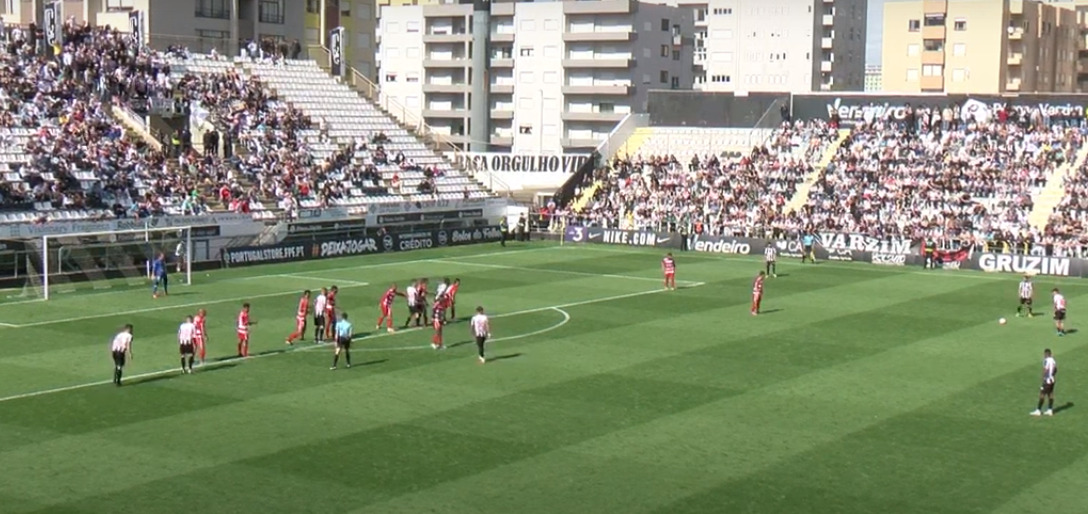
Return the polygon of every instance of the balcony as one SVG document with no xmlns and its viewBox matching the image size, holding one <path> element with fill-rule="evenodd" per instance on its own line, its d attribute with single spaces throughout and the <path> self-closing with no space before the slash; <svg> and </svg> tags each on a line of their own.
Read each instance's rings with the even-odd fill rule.
<svg viewBox="0 0 1088 514">
<path fill-rule="evenodd" d="M 566 85 L 562 87 L 562 93 L 568 95 L 609 95 L 626 96 L 632 93 L 632 86 L 626 85 L 594 85 L 584 86 Z"/>
<path fill-rule="evenodd" d="M 423 64 L 424 68 L 465 68 L 469 66 L 471 62 L 468 58 L 454 58 L 452 59 L 424 59 Z"/>
<path fill-rule="evenodd" d="M 924 92 L 935 92 L 944 90 L 944 77 L 940 75 L 934 76 L 924 76 L 920 77 L 920 89 Z"/>
<path fill-rule="evenodd" d="M 594 149 L 600 144 L 601 140 L 590 138 L 575 138 L 565 137 L 561 139 L 561 146 L 568 149 Z"/>
<path fill-rule="evenodd" d="M 492 135 L 490 138 L 490 144 L 498 146 L 513 146 L 513 138 L 508 136 Z"/>
<path fill-rule="evenodd" d="M 1019 41 L 1023 39 L 1024 33 L 1023 27 L 1017 26 L 1015 27 L 1010 27 L 1007 31 L 1009 40 L 1015 41 Z"/>
<path fill-rule="evenodd" d="M 460 18 L 464 16 L 472 14 L 473 7 L 472 4 L 432 4 L 424 6 L 423 16 L 427 18 Z"/>
<path fill-rule="evenodd" d="M 945 62 L 945 55 L 943 50 L 924 50 L 921 55 L 921 60 L 922 64 L 926 64 L 943 65 Z"/>
<path fill-rule="evenodd" d="M 568 32 L 563 33 L 563 41 L 568 42 L 629 42 L 635 40 L 637 36 L 635 32 L 628 30 L 626 31 Z"/>
<path fill-rule="evenodd" d="M 421 115 L 425 118 L 436 118 L 459 119 L 468 117 L 469 113 L 467 109 L 458 107 L 456 107 L 449 109 L 424 109 Z"/>
<path fill-rule="evenodd" d="M 1007 57 L 1007 65 L 1017 66 L 1022 65 L 1023 61 L 1023 54 L 1019 52 L 1010 52 Z"/>
<path fill-rule="evenodd" d="M 1079 58 L 1077 61 L 1077 71 L 1080 73 L 1084 73 L 1088 72 L 1088 57 L 1083 58 Z"/>
<path fill-rule="evenodd" d="M 492 109 L 490 112 L 490 118 L 500 120 L 512 120 L 514 115 L 513 110 L 502 110 Z"/>
<path fill-rule="evenodd" d="M 571 112 L 567 111 L 562 113 L 561 120 L 568 121 L 603 122 L 617 122 L 622 120 L 626 115 L 626 113 L 606 112 Z"/>
<path fill-rule="evenodd" d="M 490 41 L 496 43 L 512 43 L 515 37 L 513 33 L 502 33 L 492 32 L 489 37 Z"/>
<path fill-rule="evenodd" d="M 943 25 L 923 25 L 922 30 L 922 40 L 931 39 L 942 40 L 946 39 L 946 27 Z"/>
<path fill-rule="evenodd" d="M 834 25 L 834 16 L 829 14 L 826 14 L 822 16 L 822 26 L 826 27 L 830 27 Z"/>
<path fill-rule="evenodd" d="M 491 84 L 489 88 L 489 93 L 500 94 L 513 94 L 514 90 L 514 86 L 510 84 Z"/>
<path fill-rule="evenodd" d="M 1021 79 L 1017 78 L 1009 79 L 1005 87 L 1006 91 L 1018 92 L 1021 88 Z"/>
<path fill-rule="evenodd" d="M 569 58 L 562 61 L 563 67 L 568 68 L 585 68 L 608 69 L 630 69 L 634 64 L 634 59 L 630 58 L 614 58 L 610 59 L 604 58 L 579 58 L 575 59 Z M 586 2 L 589 3 L 598 3 L 596 2 Z"/>
<path fill-rule="evenodd" d="M 833 62 L 829 60 L 821 61 L 820 67 L 820 71 L 824 73 L 828 73 L 832 71 L 833 67 Z"/>
<path fill-rule="evenodd" d="M 923 0 L 923 12 L 927 14 L 943 14 L 947 13 L 947 0 Z"/>
<path fill-rule="evenodd" d="M 514 64 L 514 61 L 512 57 L 504 57 L 500 58 L 492 57 L 489 64 L 491 68 L 513 68 Z"/>
<path fill-rule="evenodd" d="M 469 92 L 471 87 L 467 84 L 440 84 L 424 83 L 421 90 L 425 93 L 465 93 Z"/>
<path fill-rule="evenodd" d="M 568 2 L 563 2 L 563 10 L 564 14 L 627 14 L 636 11 L 635 2 L 631 0 L 598 0 L 596 1 Z"/>
<path fill-rule="evenodd" d="M 833 38 L 829 37 L 825 37 L 821 38 L 821 48 L 824 49 L 832 49 L 833 47 Z"/>
<path fill-rule="evenodd" d="M 460 43 L 471 42 L 472 38 L 472 35 L 468 33 L 432 33 L 423 35 L 422 39 L 424 43 Z"/>
</svg>

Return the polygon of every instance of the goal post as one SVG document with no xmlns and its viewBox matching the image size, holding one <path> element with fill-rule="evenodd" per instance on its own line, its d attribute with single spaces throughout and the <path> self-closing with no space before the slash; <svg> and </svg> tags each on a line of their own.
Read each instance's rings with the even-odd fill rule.
<svg viewBox="0 0 1088 514">
<path fill-rule="evenodd" d="M 107 289 L 145 287 L 151 278 L 151 264 L 160 253 L 164 255 L 168 274 L 181 275 L 181 284 L 191 284 L 192 232 L 189 226 L 162 228 L 151 228 L 41 236 L 41 240 L 27 246 L 32 254 L 28 259 L 28 283 L 24 290 L 28 296 L 36 296 L 47 300 L 57 293 Z"/>
</svg>

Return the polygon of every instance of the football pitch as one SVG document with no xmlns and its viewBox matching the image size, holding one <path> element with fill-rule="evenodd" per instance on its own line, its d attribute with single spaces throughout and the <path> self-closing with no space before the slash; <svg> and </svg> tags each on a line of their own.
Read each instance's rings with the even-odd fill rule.
<svg viewBox="0 0 1088 514">
<path fill-rule="evenodd" d="M 763 316 L 749 316 L 751 281 L 762 266 L 758 258 L 677 253 L 679 291 L 660 289 L 660 250 L 537 244 L 465 247 L 195 273 L 193 286 L 174 286 L 169 297 L 152 300 L 148 288 L 61 294 L 47 302 L 0 301 L 0 513 L 622 513 L 1084 513 L 1088 467 L 1087 402 L 1078 395 L 1088 383 L 1088 332 L 1056 337 L 1050 319 L 1049 289 L 1060 286 L 1070 302 L 1070 328 L 1077 329 L 1088 298 L 1088 284 L 1077 279 L 1037 278 L 1034 319 L 1015 318 L 1017 276 L 836 263 L 804 265 L 785 259 L 766 287 Z M 464 319 L 480 304 L 492 315 L 491 362 L 479 365 L 464 321 L 447 326 L 447 351 L 430 349 L 430 329 L 374 333 L 379 295 L 394 281 L 402 287 L 413 277 L 462 278 L 457 315 Z M 308 342 L 286 347 L 300 291 L 338 284 L 338 302 L 362 333 L 353 347 L 353 368 L 330 371 L 331 349 Z M 209 363 L 191 375 L 179 375 L 176 330 L 185 315 L 208 309 Z M 125 322 L 135 325 L 134 357 L 122 388 L 112 386 L 108 340 Z M 1032 418 L 1040 380 L 1042 350 L 1052 347 L 1059 366 L 1055 417 Z M 234 319 L 243 301 L 253 304 L 251 358 L 235 359 Z M 397 299 L 397 325 L 408 316 L 402 299 Z"/>
</svg>

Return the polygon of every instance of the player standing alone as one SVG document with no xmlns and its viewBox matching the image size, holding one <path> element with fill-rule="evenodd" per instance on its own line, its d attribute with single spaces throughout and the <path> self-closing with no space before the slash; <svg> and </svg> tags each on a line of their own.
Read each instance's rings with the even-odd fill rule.
<svg viewBox="0 0 1088 514">
<path fill-rule="evenodd" d="M 307 319 L 309 312 L 311 294 L 311 290 L 305 290 L 300 298 L 296 315 L 296 328 L 294 332 L 289 335 L 285 342 L 288 345 L 293 345 L 296 340 L 304 340 L 307 324 Z"/>
<path fill-rule="evenodd" d="M 398 291 L 397 284 L 393 283 L 390 287 L 383 295 L 379 305 L 381 314 L 377 321 L 376 330 L 381 330 L 383 322 L 387 325 L 387 332 L 394 333 L 393 322 L 393 307 L 397 296 L 404 296 L 404 294 Z"/>
<path fill-rule="evenodd" d="M 194 341 L 196 334 L 196 327 L 192 316 L 187 316 L 184 321 L 179 327 L 178 332 L 178 339 L 182 373 L 191 374 L 194 361 Z"/>
<path fill-rule="evenodd" d="M 445 295 L 449 309 L 450 314 L 448 319 L 452 320 L 456 319 L 456 312 L 455 308 L 456 296 L 461 282 L 459 278 L 456 278 L 449 286 L 446 290 Z"/>
<path fill-rule="evenodd" d="M 122 378 L 123 368 L 132 357 L 133 326 L 130 324 L 126 324 L 120 333 L 115 335 L 111 343 L 111 352 L 114 365 L 114 374 L 113 383 L 117 386 L 121 386 L 122 382 Z"/>
<path fill-rule="evenodd" d="M 443 327 L 445 323 L 445 312 L 448 305 L 448 298 L 444 295 L 436 295 L 433 307 L 432 318 L 433 327 L 435 331 L 432 340 L 432 346 L 435 350 L 444 349 L 443 336 Z"/>
<path fill-rule="evenodd" d="M 322 288 L 314 301 L 313 313 L 315 330 L 314 337 L 315 343 L 320 343 L 325 340 L 326 324 L 326 318 L 325 318 L 327 302 L 327 290 Z"/>
<path fill-rule="evenodd" d="M 1052 290 L 1053 297 L 1054 319 L 1058 337 L 1066 334 L 1064 327 L 1064 321 L 1066 317 L 1066 300 L 1057 287 Z"/>
<path fill-rule="evenodd" d="M 163 296 L 168 295 L 168 277 L 166 268 L 165 255 L 160 252 L 156 257 L 152 263 L 153 291 L 153 298 L 158 298 L 158 290 L 161 283 L 163 291 Z"/>
<path fill-rule="evenodd" d="M 486 363 L 485 350 L 486 341 L 491 337 L 489 320 L 482 306 L 476 307 L 476 314 L 470 319 L 470 326 L 478 351 L 478 359 L 481 364 Z"/>
<path fill-rule="evenodd" d="M 772 241 L 768 241 L 764 252 L 765 260 L 765 273 L 773 277 L 777 277 L 776 262 L 777 254 L 777 250 Z"/>
<path fill-rule="evenodd" d="M 676 290 L 675 273 L 676 268 L 674 259 L 672 253 L 667 253 L 662 262 L 662 268 L 664 276 L 664 285 L 665 289 Z"/>
<path fill-rule="evenodd" d="M 1026 306 L 1027 312 L 1027 317 L 1033 317 L 1034 315 L 1032 307 L 1033 303 L 1033 285 L 1030 276 L 1025 275 L 1018 288 L 1019 300 L 1019 304 L 1017 308 L 1017 317 L 1020 317 L 1022 311 Z"/>
<path fill-rule="evenodd" d="M 350 348 L 353 336 L 353 329 L 352 324 L 348 321 L 348 317 L 347 313 L 341 313 L 341 319 L 335 325 L 335 329 L 336 343 L 334 353 L 334 361 L 331 370 L 336 370 L 341 353 L 344 354 L 347 369 L 351 367 Z"/>
<path fill-rule="evenodd" d="M 804 264 L 807 258 L 812 264 L 816 264 L 814 253 L 815 236 L 811 233 L 806 233 L 802 235 L 801 240 L 803 248 L 802 251 L 801 263 Z"/>
<path fill-rule="evenodd" d="M 205 361 L 206 355 L 206 349 L 207 335 L 205 326 L 206 314 L 205 309 L 199 309 L 195 318 L 194 319 L 194 325 L 195 329 L 194 340 L 195 349 L 198 355 L 199 361 L 202 365 Z"/>
<path fill-rule="evenodd" d="M 1040 390 L 1037 407 L 1030 415 L 1034 416 L 1044 415 L 1053 416 L 1054 394 L 1055 380 L 1058 369 L 1054 358 L 1050 349 L 1044 349 L 1044 356 L 1042 378 L 1042 383 Z M 1048 407 L 1045 412 L 1041 411 L 1045 400 L 1048 400 Z"/>
<path fill-rule="evenodd" d="M 752 298 L 751 311 L 751 315 L 755 316 L 759 314 L 764 284 L 766 276 L 765 271 L 760 271 L 756 277 L 753 284 Z"/>
<path fill-rule="evenodd" d="M 237 319 L 238 353 L 238 357 L 248 357 L 249 353 L 249 327 L 254 323 L 250 321 L 250 303 L 244 303 Z"/>
</svg>

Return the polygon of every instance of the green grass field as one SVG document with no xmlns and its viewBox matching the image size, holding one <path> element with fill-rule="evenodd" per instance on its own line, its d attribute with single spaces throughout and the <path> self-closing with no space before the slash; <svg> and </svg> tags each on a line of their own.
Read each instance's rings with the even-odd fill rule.
<svg viewBox="0 0 1088 514">
<path fill-rule="evenodd" d="M 1088 297 L 1088 282 L 1039 278 L 1036 289 L 1041 318 L 1015 319 L 1017 277 L 830 263 L 805 266 L 783 261 L 778 279 L 768 280 L 763 317 L 748 316 L 750 284 L 759 260 L 689 253 L 677 255 L 682 290 L 664 293 L 658 283 L 660 252 L 624 248 L 552 246 L 543 243 L 504 249 L 492 245 L 198 273 L 191 287 L 175 286 L 173 296 L 153 301 L 145 289 L 62 295 L 50 301 L 0 304 L 0 513 L 622 513 L 1083 513 L 1082 488 L 1088 480 L 1088 439 L 1078 393 L 1087 383 L 1086 333 L 1056 338 L 1049 320 L 1049 288 L 1059 284 L 1067 294 L 1074 329 Z M 459 317 L 481 304 L 493 315 L 492 363 L 477 365 L 472 344 L 433 352 L 428 331 L 379 332 L 355 342 L 353 368 L 330 372 L 331 350 L 309 344 L 285 349 L 299 291 L 339 283 L 340 302 L 363 332 L 372 329 L 379 295 L 389 284 L 418 276 L 462 278 Z M 210 357 L 225 358 L 184 377 L 170 370 L 177 365 L 176 326 L 199 306 L 209 309 Z M 1060 412 L 1052 418 L 1033 418 L 1043 348 L 1053 348 L 1061 369 L 1057 391 Z M 125 387 L 112 387 L 108 340 L 123 322 L 136 325 L 135 355 Z M 234 361 L 233 317 L 245 299 L 253 304 L 253 358 Z M 449 326 L 447 344 L 470 341 L 466 324 Z"/>
</svg>

